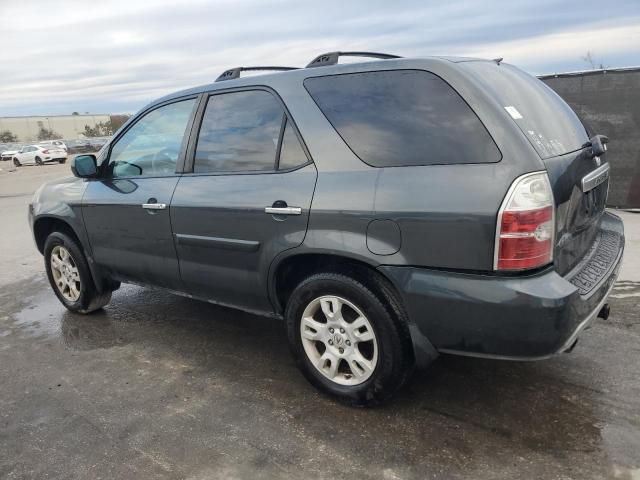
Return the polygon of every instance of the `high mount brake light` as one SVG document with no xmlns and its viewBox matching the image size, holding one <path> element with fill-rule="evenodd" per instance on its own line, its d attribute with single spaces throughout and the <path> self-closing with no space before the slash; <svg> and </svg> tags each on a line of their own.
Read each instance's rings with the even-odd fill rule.
<svg viewBox="0 0 640 480">
<path fill-rule="evenodd" d="M 521 176 L 514 181 L 505 197 L 498 214 L 496 230 L 496 239 L 494 255 L 494 269 L 504 271 L 514 271 L 531 269 L 543 266 L 550 263 L 553 259 L 553 252 L 555 232 L 555 211 L 552 191 L 546 172 L 536 172 Z"/>
</svg>

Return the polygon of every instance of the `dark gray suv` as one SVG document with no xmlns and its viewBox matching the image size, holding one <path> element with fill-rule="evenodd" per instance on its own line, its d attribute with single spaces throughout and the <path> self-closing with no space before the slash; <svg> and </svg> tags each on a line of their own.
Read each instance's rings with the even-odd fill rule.
<svg viewBox="0 0 640 480">
<path fill-rule="evenodd" d="M 572 349 L 581 331 L 597 316 L 608 316 L 607 298 L 620 266 L 624 243 L 622 220 L 605 210 L 609 177 L 605 136 L 592 133 L 554 92 L 536 79 L 498 59 L 438 58 L 410 59 L 363 52 L 334 52 L 319 56 L 305 68 L 266 67 L 238 68 L 223 73 L 215 83 L 172 94 L 148 105 L 126 123 L 98 154 L 77 156 L 71 165 L 74 177 L 46 184 L 35 193 L 29 213 L 36 244 L 43 254 L 49 280 L 60 301 L 73 312 L 88 313 L 106 305 L 121 282 L 138 283 L 285 320 L 289 345 L 303 373 L 316 387 L 352 404 L 375 404 L 387 398 L 404 383 L 415 367 L 425 367 L 440 353 L 522 360 L 543 359 Z M 375 61 L 337 65 L 342 55 L 374 56 Z M 243 69 L 288 70 L 266 75 L 239 77 Z"/>
</svg>

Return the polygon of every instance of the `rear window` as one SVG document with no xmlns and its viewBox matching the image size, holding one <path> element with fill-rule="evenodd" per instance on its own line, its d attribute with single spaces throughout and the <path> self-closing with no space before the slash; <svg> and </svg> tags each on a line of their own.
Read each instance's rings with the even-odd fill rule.
<svg viewBox="0 0 640 480">
<path fill-rule="evenodd" d="M 364 162 L 374 167 L 384 167 L 498 162 L 501 158 L 500 152 L 482 123 L 462 98 L 441 78 L 429 72 L 417 70 L 395 70 L 347 74 L 309 78 L 303 84 L 326 117 L 353 152 Z"/>
<path fill-rule="evenodd" d="M 496 98 L 525 135 L 541 157 L 545 159 L 581 149 L 589 139 L 584 126 L 574 111 L 554 91 L 541 81 L 510 65 L 474 61 L 460 63 L 461 66 L 471 72 L 477 81 Z"/>
</svg>

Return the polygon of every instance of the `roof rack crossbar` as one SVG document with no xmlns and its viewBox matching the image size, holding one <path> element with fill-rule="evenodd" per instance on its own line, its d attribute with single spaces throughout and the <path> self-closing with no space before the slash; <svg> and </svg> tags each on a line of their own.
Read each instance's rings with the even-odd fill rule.
<svg viewBox="0 0 640 480">
<path fill-rule="evenodd" d="M 244 71 L 286 71 L 298 69 L 298 67 L 271 66 L 270 66 L 256 66 L 252 67 L 238 67 L 226 70 L 216 79 L 216 82 L 228 80 L 236 79 L 240 77 L 240 73 Z"/>
<path fill-rule="evenodd" d="M 311 61 L 307 66 L 307 68 L 331 65 L 337 64 L 339 57 L 344 56 L 366 57 L 382 59 L 388 59 L 403 58 L 396 55 L 373 52 L 361 52 L 351 51 L 343 52 L 337 51 L 335 52 L 329 52 L 318 56 Z"/>
</svg>

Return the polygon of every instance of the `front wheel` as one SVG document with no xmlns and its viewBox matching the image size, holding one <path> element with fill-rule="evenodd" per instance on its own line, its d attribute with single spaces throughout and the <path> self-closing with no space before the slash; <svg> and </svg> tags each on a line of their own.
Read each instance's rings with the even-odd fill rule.
<svg viewBox="0 0 640 480">
<path fill-rule="evenodd" d="M 289 343 L 297 363 L 303 374 L 314 386 L 344 402 L 362 406 L 376 405 L 388 399 L 403 383 L 412 369 L 413 362 L 402 327 L 394 316 L 386 298 L 380 298 L 362 283 L 348 276 L 332 273 L 319 273 L 304 280 L 291 294 L 285 313 Z"/>
<path fill-rule="evenodd" d="M 99 309 L 108 304 L 111 298 L 111 291 L 100 293 L 96 290 L 86 259 L 79 245 L 69 236 L 61 232 L 52 232 L 45 242 L 44 255 L 47 275 L 54 292 L 62 304 L 71 311 L 85 314 Z"/>
<path fill-rule="evenodd" d="M 62 164 L 66 163 L 66 159 L 61 159 L 60 158 L 59 163 Z"/>
</svg>

